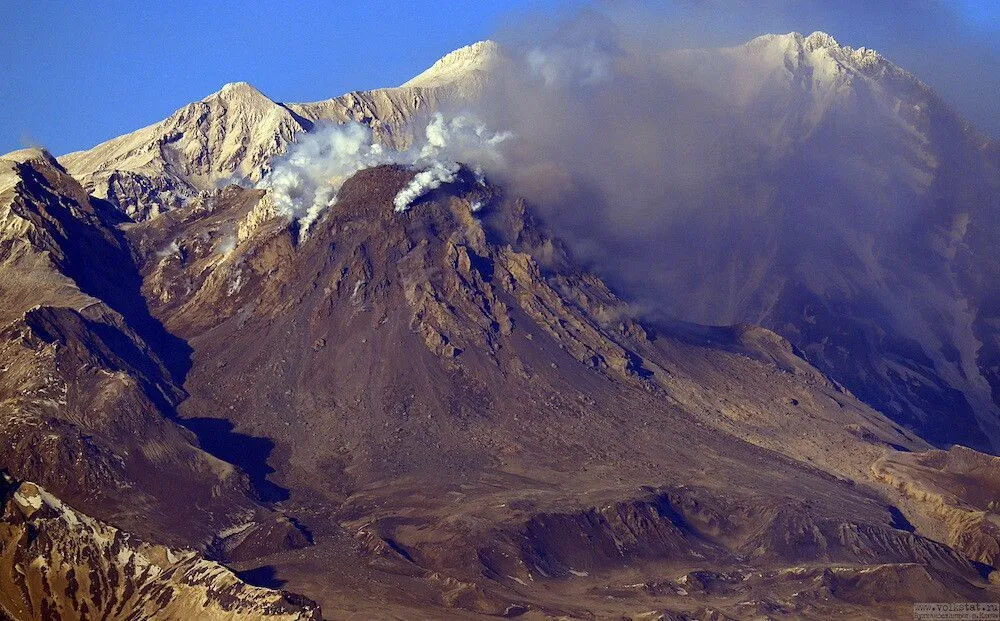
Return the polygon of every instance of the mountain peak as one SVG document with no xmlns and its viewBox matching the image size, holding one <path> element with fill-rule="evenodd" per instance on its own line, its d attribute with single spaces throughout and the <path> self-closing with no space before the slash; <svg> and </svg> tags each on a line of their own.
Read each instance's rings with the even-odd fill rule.
<svg viewBox="0 0 1000 621">
<path fill-rule="evenodd" d="M 473 72 L 487 70 L 496 62 L 500 55 L 500 50 L 498 44 L 491 40 L 484 40 L 463 47 L 449 53 L 434 63 L 431 67 L 402 85 L 404 87 L 433 87 L 453 82 Z"/>
<path fill-rule="evenodd" d="M 901 74 L 910 75 L 890 63 L 884 63 L 885 59 L 877 51 L 864 47 L 855 48 L 841 44 L 832 36 L 820 30 L 807 35 L 796 32 L 784 34 L 769 34 L 760 36 L 735 49 L 748 51 L 753 55 L 759 55 L 796 66 L 803 62 L 820 69 L 829 77 L 839 76 L 845 67 L 857 71 L 868 71 L 881 66 Z"/>
<path fill-rule="evenodd" d="M 29 147 L 10 152 L 0 156 L 0 160 L 21 164 L 33 161 L 44 160 L 51 164 L 56 164 L 55 158 L 45 149 L 41 147 Z"/>
<path fill-rule="evenodd" d="M 798 32 L 792 32 L 784 34 L 767 34 L 759 36 L 746 43 L 744 47 L 751 49 L 778 49 L 788 53 L 811 53 L 823 50 L 826 55 L 832 55 L 841 58 L 849 58 L 863 66 L 872 64 L 883 58 L 876 50 L 865 47 L 853 48 L 849 46 L 840 44 L 832 35 L 822 31 L 815 31 L 808 35 L 804 35 Z"/>
<path fill-rule="evenodd" d="M 767 34 L 759 36 L 749 41 L 746 45 L 750 47 L 762 47 L 775 45 L 790 48 L 799 48 L 809 52 L 821 49 L 838 49 L 842 47 L 832 35 L 821 31 L 815 31 L 807 36 L 797 32 L 791 32 L 783 34 Z"/>
<path fill-rule="evenodd" d="M 271 101 L 268 97 L 250 83 L 243 81 L 225 83 L 220 90 L 202 100 L 206 101 L 217 98 L 229 101 L 238 100 L 264 100 Z"/>
<path fill-rule="evenodd" d="M 839 48 L 840 46 L 836 39 L 832 36 L 822 31 L 816 31 L 803 38 L 804 45 L 807 49 L 812 50 L 822 48 Z M 800 37 L 802 36 L 797 33 L 793 33 Z"/>
</svg>

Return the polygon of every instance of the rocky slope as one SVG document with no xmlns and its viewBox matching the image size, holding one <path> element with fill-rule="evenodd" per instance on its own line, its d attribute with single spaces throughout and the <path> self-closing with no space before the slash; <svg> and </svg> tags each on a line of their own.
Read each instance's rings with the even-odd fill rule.
<svg viewBox="0 0 1000 621">
<path fill-rule="evenodd" d="M 957 445 L 948 451 L 934 451 L 887 456 L 876 462 L 872 468 L 876 476 L 899 489 L 913 502 L 926 506 L 928 512 L 940 521 L 944 531 L 942 539 L 957 549 L 962 550 L 971 558 L 996 567 L 1000 551 L 1000 491 L 997 486 L 1000 481 L 1000 458 L 984 455 Z"/>
<path fill-rule="evenodd" d="M 19 480 L 34 480 L 75 506 L 153 541 L 204 549 L 219 538 L 218 533 L 237 524 L 273 525 L 280 531 L 286 520 L 260 504 L 248 477 L 236 467 L 204 451 L 195 435 L 176 422 L 176 406 L 187 396 L 181 385 L 190 366 L 190 348 L 152 317 L 141 291 L 141 277 L 131 248 L 117 227 L 124 219 L 111 205 L 91 197 L 45 152 L 29 151 L 6 156 L 0 207 L 3 220 L 3 263 L 0 362 L 0 439 L 4 448 L 0 466 Z"/>
<path fill-rule="evenodd" d="M 245 619 L 304 620 L 321 618 L 317 606 L 302 598 L 247 585 L 222 566 L 198 557 L 195 553 L 146 544 L 131 535 L 79 513 L 33 483 L 2 480 L 2 520 L 0 524 L 0 614 L 12 619 L 126 619 L 149 618 L 172 619 Z"/>
<path fill-rule="evenodd" d="M 118 514 L 130 528 L 144 526 L 168 531 L 211 532 L 213 519 L 204 514 L 191 521 L 188 508 L 173 507 L 173 494 L 182 491 L 208 508 L 216 503 L 246 506 L 243 477 L 229 465 L 199 451 L 192 436 L 168 418 L 185 395 L 181 385 L 188 350 L 150 316 L 139 288 L 141 282 L 130 250 L 116 227 L 122 217 L 111 206 L 93 199 L 46 153 L 33 150 L 4 158 L 7 191 L 2 194 L 4 273 L 13 277 L 3 279 L 3 378 L 0 387 L 4 454 L 2 466 L 18 478 L 37 481 L 82 508 L 100 507 L 107 515 Z M 155 473 L 165 468 L 174 474 L 166 483 Z M 128 499 L 118 495 L 121 489 L 131 490 Z"/>
<path fill-rule="evenodd" d="M 624 576 L 726 568 L 763 575 L 709 600 L 739 617 L 738 595 L 779 593 L 791 568 L 818 563 L 849 576 L 851 567 L 881 565 L 882 575 L 949 585 L 951 597 L 988 598 L 982 568 L 959 553 L 911 533 L 869 467 L 883 454 L 926 446 L 816 372 L 782 338 L 755 326 L 654 333 L 628 319 L 627 308 L 597 279 L 575 268 L 570 256 L 534 221 L 526 205 L 468 177 L 402 214 L 393 210 L 392 199 L 414 173 L 394 166 L 364 170 L 344 184 L 336 207 L 301 244 L 286 220 L 275 216 L 224 253 L 217 246 L 261 199 L 261 191 L 232 188 L 210 201 L 129 228 L 130 240 L 152 258 L 144 269 L 147 295 L 169 329 L 193 345 L 195 359 L 181 416 L 199 419 L 222 411 L 240 434 L 274 438 L 267 480 L 289 492 L 282 506 L 309 526 L 317 544 L 306 551 L 263 558 L 290 587 L 315 597 L 336 618 L 360 609 L 377 616 L 399 614 L 412 605 L 493 613 L 583 614 L 587 611 L 639 610 L 651 594 L 641 589 L 606 609 L 597 601 Z M 865 606 L 833 602 L 819 592 L 784 602 L 788 615 Z M 322 587 L 314 575 L 344 555 L 364 560 L 350 572 L 335 570 L 337 587 Z M 668 609 L 691 599 L 663 585 L 649 600 Z M 165 257 L 155 252 L 169 242 L 177 251 Z M 417 605 L 395 594 L 400 587 L 417 600 Z M 360 595 L 361 584 L 383 585 Z M 490 205 L 473 216 L 472 203 Z"/>
</svg>

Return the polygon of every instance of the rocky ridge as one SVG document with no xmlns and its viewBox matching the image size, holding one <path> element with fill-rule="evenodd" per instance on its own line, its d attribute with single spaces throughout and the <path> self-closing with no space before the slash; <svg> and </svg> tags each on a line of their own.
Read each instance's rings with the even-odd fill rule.
<svg viewBox="0 0 1000 621">
<path fill-rule="evenodd" d="M 0 611 L 15 619 L 98 618 L 109 619 L 162 618 L 167 619 L 266 619 L 298 621 L 321 618 L 318 607 L 303 598 L 245 584 L 224 567 L 199 557 L 195 552 L 147 544 L 129 534 L 77 512 L 34 483 L 4 480 L 0 548 Z"/>
</svg>

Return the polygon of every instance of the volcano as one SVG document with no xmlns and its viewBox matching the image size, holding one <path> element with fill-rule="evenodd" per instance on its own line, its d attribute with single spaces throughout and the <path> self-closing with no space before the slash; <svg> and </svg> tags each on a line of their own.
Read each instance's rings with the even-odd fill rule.
<svg viewBox="0 0 1000 621">
<path fill-rule="evenodd" d="M 541 207 L 468 165 L 399 212 L 394 201 L 422 168 L 391 163 L 362 169 L 339 185 L 335 202 L 304 234 L 257 184 L 296 139 L 322 121 L 361 121 L 389 143 L 408 144 L 407 123 L 419 111 L 479 94 L 502 61 L 497 45 L 483 43 L 447 57 L 404 86 L 308 104 L 277 104 L 246 83 L 234 84 L 148 128 L 58 160 L 43 150 L 16 151 L 0 160 L 0 317 L 2 321 L 0 396 L 4 517 L 0 527 L 0 612 L 13 619 L 84 618 L 407 618 L 862 619 L 908 617 L 914 601 L 994 601 L 998 596 L 997 457 L 949 442 L 861 391 L 809 345 L 842 324 L 816 313 L 809 334 L 743 322 L 711 326 L 637 311 L 630 294 L 588 268 Z M 826 50 L 836 43 L 799 35 L 796 44 Z M 983 437 L 976 415 L 968 413 L 965 430 L 974 441 Z"/>
</svg>

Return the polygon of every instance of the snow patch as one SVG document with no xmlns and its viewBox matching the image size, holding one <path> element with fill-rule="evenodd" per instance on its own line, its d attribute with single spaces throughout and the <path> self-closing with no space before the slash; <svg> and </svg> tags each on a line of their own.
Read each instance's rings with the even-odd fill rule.
<svg viewBox="0 0 1000 621">
<path fill-rule="evenodd" d="M 29 509 L 36 511 L 42 507 L 43 501 L 40 494 L 24 495 L 19 491 L 14 493 L 13 498 L 22 508 Z"/>
</svg>

